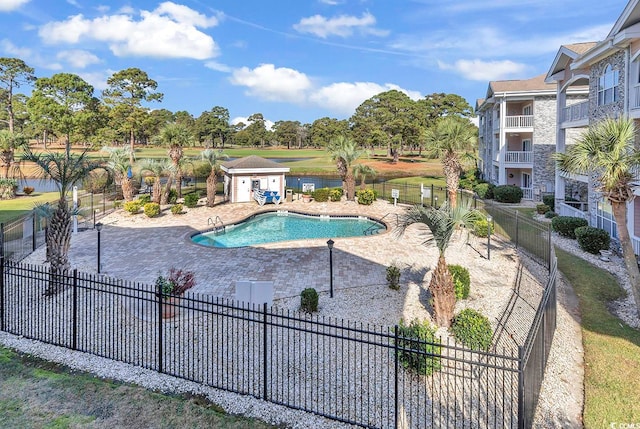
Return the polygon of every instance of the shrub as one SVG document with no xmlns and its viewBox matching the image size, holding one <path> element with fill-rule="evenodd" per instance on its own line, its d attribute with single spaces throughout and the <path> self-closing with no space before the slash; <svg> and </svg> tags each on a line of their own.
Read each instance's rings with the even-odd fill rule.
<svg viewBox="0 0 640 429">
<path fill-rule="evenodd" d="M 114 209 L 118 209 L 122 207 L 123 203 L 123 202 L 119 200 L 115 200 L 113 203 Z"/>
<path fill-rule="evenodd" d="M 94 170 L 87 175 L 82 181 L 82 185 L 85 190 L 91 193 L 102 193 L 108 185 L 112 184 L 112 181 L 108 174 L 104 171 L 100 170 Z"/>
<path fill-rule="evenodd" d="M 400 287 L 399 279 L 400 281 L 401 271 L 394 263 L 386 268 L 386 280 L 388 285 L 391 289 L 398 290 Z"/>
<path fill-rule="evenodd" d="M 311 193 L 313 199 L 317 202 L 326 202 L 329 200 L 329 196 L 330 192 L 329 188 L 320 188 Z"/>
<path fill-rule="evenodd" d="M 141 206 L 140 205 L 138 201 L 126 201 L 128 202 L 124 202 L 123 207 L 124 210 L 131 214 L 135 214 L 139 212 Z"/>
<path fill-rule="evenodd" d="M 465 299 L 469 296 L 470 290 L 470 274 L 468 269 L 460 265 L 449 265 L 448 268 L 453 278 L 455 290 L 456 299 Z"/>
<path fill-rule="evenodd" d="M 144 183 L 148 186 L 152 186 L 155 182 L 155 177 L 153 176 L 145 176 L 143 179 Z"/>
<path fill-rule="evenodd" d="M 429 375 L 436 371 L 440 370 L 441 366 L 440 356 L 441 350 L 440 341 L 435 334 L 435 329 L 431 327 L 428 321 L 419 322 L 416 318 L 409 325 L 405 325 L 402 319 L 398 326 L 399 335 L 398 346 L 398 359 L 404 368 L 414 371 L 420 375 Z"/>
<path fill-rule="evenodd" d="M 318 307 L 319 297 L 317 291 L 313 288 L 305 288 L 301 293 L 301 309 L 306 312 L 310 313 L 318 311 Z"/>
<path fill-rule="evenodd" d="M 545 205 L 549 206 L 551 211 L 555 211 L 555 194 L 546 194 L 548 195 L 543 195 L 542 200 Z"/>
<path fill-rule="evenodd" d="M 521 188 L 517 186 L 511 185 L 501 185 L 494 188 L 493 191 L 494 199 L 499 202 L 506 203 L 519 203 L 523 196 L 523 192 Z"/>
<path fill-rule="evenodd" d="M 588 226 L 588 222 L 584 219 L 579 217 L 563 216 L 557 216 L 552 219 L 552 229 L 557 232 L 562 236 L 574 239 L 576 238 L 575 229 L 584 226 Z"/>
<path fill-rule="evenodd" d="M 488 318 L 472 308 L 467 308 L 454 317 L 451 328 L 451 331 L 456 340 L 468 347 L 475 350 L 486 350 L 490 349 L 493 332 Z"/>
<path fill-rule="evenodd" d="M 496 186 L 491 183 L 481 183 L 474 186 L 473 189 L 474 192 L 477 193 L 478 197 L 482 199 L 493 199 L 494 195 L 493 196 L 493 191 L 495 187 Z"/>
<path fill-rule="evenodd" d="M 547 211 L 544 216 L 548 219 L 552 219 L 558 216 L 558 214 L 553 211 Z"/>
<path fill-rule="evenodd" d="M 171 207 L 171 213 L 175 215 L 177 215 L 182 214 L 183 210 L 183 205 L 181 204 L 176 204 Z"/>
<path fill-rule="evenodd" d="M 473 231 L 474 235 L 478 236 L 479 237 L 487 237 L 490 231 L 493 235 L 493 226 L 489 224 L 487 220 L 485 219 L 479 219 L 481 220 L 477 220 L 474 224 Z"/>
<path fill-rule="evenodd" d="M 544 214 L 552 210 L 551 209 L 547 204 L 537 204 L 536 206 L 536 210 L 538 214 Z"/>
<path fill-rule="evenodd" d="M 356 195 L 358 204 L 367 205 L 371 205 L 375 200 L 375 196 L 374 192 L 370 189 L 366 189 L 364 190 L 360 190 L 356 192 Z"/>
<path fill-rule="evenodd" d="M 177 190 L 173 189 L 170 189 L 168 199 L 168 203 L 171 204 L 175 204 L 177 200 L 177 196 L 178 196 Z"/>
<path fill-rule="evenodd" d="M 575 234 L 580 248 L 587 252 L 594 254 L 598 254 L 602 250 L 608 250 L 610 245 L 610 236 L 608 232 L 602 229 L 589 226 L 583 226 L 575 229 Z"/>
<path fill-rule="evenodd" d="M 142 195 L 137 198 L 139 199 L 137 199 L 140 205 L 143 206 L 148 203 L 151 202 L 151 196 L 147 194 L 148 195 Z"/>
<path fill-rule="evenodd" d="M 160 204 L 156 203 L 149 202 L 149 203 L 144 204 L 143 208 L 145 215 L 151 218 L 158 216 L 160 213 Z"/>
<path fill-rule="evenodd" d="M 33 187 L 28 186 L 24 186 L 23 188 L 23 192 L 25 195 L 29 195 L 32 194 L 35 190 L 35 188 Z"/>
<path fill-rule="evenodd" d="M 197 193 L 191 193 L 184 196 L 184 205 L 189 208 L 193 208 L 197 207 L 199 196 Z"/>
<path fill-rule="evenodd" d="M 342 188 L 334 188 L 330 190 L 329 197 L 330 201 L 335 202 L 336 202 L 340 201 L 343 195 L 343 191 Z"/>
</svg>

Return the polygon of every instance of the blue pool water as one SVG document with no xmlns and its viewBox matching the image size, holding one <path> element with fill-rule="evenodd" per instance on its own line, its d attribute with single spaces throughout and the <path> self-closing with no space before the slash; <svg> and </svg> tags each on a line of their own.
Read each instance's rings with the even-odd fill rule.
<svg viewBox="0 0 640 429">
<path fill-rule="evenodd" d="M 351 237 L 375 234 L 385 231 L 385 225 L 365 217 L 347 217 L 311 216 L 287 212 L 271 212 L 257 215 L 247 220 L 237 224 L 227 226 L 224 232 L 209 232 L 197 234 L 191 238 L 194 243 L 211 247 L 227 248 L 242 247 L 273 242 L 321 238 Z"/>
</svg>

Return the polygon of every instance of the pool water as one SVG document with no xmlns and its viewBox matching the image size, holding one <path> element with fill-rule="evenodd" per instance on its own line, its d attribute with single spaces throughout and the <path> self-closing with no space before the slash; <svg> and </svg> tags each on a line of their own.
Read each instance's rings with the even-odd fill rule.
<svg viewBox="0 0 640 429">
<path fill-rule="evenodd" d="M 242 247 L 273 242 L 321 238 L 351 237 L 377 234 L 386 230 L 385 225 L 365 217 L 347 217 L 317 216 L 304 215 L 288 212 L 271 212 L 257 215 L 238 224 L 226 226 L 225 231 L 200 233 L 191 237 L 193 242 L 202 245 L 211 247 L 226 248 Z"/>
</svg>

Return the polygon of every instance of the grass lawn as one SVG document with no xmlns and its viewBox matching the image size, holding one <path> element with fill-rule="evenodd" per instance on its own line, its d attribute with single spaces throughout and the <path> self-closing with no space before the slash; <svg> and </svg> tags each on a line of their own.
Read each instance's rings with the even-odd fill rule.
<svg viewBox="0 0 640 429">
<path fill-rule="evenodd" d="M 236 429 L 245 428 L 269 428 L 273 426 L 258 420 L 228 415 L 218 407 L 199 397 L 181 397 L 151 392 L 143 388 L 116 382 L 102 380 L 85 373 L 71 373 L 67 368 L 0 347 L 0 428 L 44 428 L 93 427 L 172 428 L 179 427 L 190 428 L 203 427 Z"/>
<path fill-rule="evenodd" d="M 2 223 L 15 219 L 24 214 L 32 210 L 35 205 L 58 200 L 59 192 L 49 192 L 47 193 L 34 193 L 29 196 L 20 196 L 17 198 L 9 200 L 0 200 L 0 223 Z"/>
<path fill-rule="evenodd" d="M 640 346 L 640 330 L 631 328 L 610 313 L 607 308 L 607 303 L 625 295 L 624 291 L 613 276 L 583 260 L 556 248 L 559 268 L 571 284 L 579 299 L 585 358 L 585 398 L 584 423 L 586 428 L 610 428 L 612 423 L 640 424 Z"/>
<path fill-rule="evenodd" d="M 419 186 L 422 183 L 425 187 L 433 185 L 435 187 L 446 187 L 446 183 L 445 179 L 441 177 L 419 176 L 415 176 L 411 177 L 404 177 L 392 179 L 388 180 L 386 183 L 403 185 L 404 184 Z"/>
</svg>

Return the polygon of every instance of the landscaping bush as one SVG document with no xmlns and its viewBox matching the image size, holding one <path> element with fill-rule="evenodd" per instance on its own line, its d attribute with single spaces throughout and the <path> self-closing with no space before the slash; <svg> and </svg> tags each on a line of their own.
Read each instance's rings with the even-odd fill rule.
<svg viewBox="0 0 640 429">
<path fill-rule="evenodd" d="M 144 204 L 143 208 L 145 215 L 151 218 L 158 216 L 160 213 L 160 204 L 156 203 L 149 202 L 149 203 Z"/>
<path fill-rule="evenodd" d="M 135 214 L 139 212 L 141 206 L 138 201 L 126 201 L 128 202 L 124 202 L 123 207 L 124 210 L 131 214 Z"/>
<path fill-rule="evenodd" d="M 336 202 L 340 201 L 343 195 L 343 192 L 342 188 L 333 188 L 332 190 L 331 188 L 329 195 L 330 201 L 335 202 Z"/>
<path fill-rule="evenodd" d="M 544 216 L 548 219 L 552 219 L 558 216 L 558 214 L 553 211 L 547 211 Z"/>
<path fill-rule="evenodd" d="M 557 232 L 562 236 L 574 239 L 576 238 L 575 229 L 584 226 L 588 226 L 588 222 L 584 219 L 579 217 L 563 216 L 557 216 L 552 219 L 552 229 Z"/>
<path fill-rule="evenodd" d="M 313 199 L 317 202 L 326 202 L 329 200 L 329 196 L 330 192 L 329 188 L 320 188 L 311 193 Z"/>
<path fill-rule="evenodd" d="M 399 269 L 394 263 L 386 268 L 386 279 L 388 286 L 392 289 L 397 290 L 401 287 L 399 282 L 401 273 Z"/>
<path fill-rule="evenodd" d="M 456 299 L 465 299 L 469 296 L 470 290 L 470 274 L 468 269 L 460 265 L 457 265 L 449 265 L 448 268 L 453 278 L 455 290 Z"/>
<path fill-rule="evenodd" d="M 301 310 L 310 313 L 318 311 L 318 307 L 319 297 L 317 291 L 313 288 L 305 288 L 301 293 Z"/>
<path fill-rule="evenodd" d="M 398 328 L 399 333 L 398 348 L 398 358 L 403 367 L 413 371 L 420 375 L 429 375 L 441 369 L 441 361 L 439 356 L 441 352 L 440 341 L 435 334 L 435 329 L 431 327 L 428 321 L 419 322 L 416 318 L 407 326 L 401 318 Z M 433 354 L 433 356 L 427 354 Z"/>
<path fill-rule="evenodd" d="M 371 205 L 375 200 L 376 199 L 373 190 L 369 189 L 364 189 L 366 190 L 360 190 L 356 192 L 356 195 L 358 204 L 367 205 Z"/>
<path fill-rule="evenodd" d="M 583 226 L 575 229 L 574 233 L 581 249 L 592 254 L 599 254 L 600 250 L 608 250 L 610 245 L 610 236 L 608 232 L 602 229 L 589 226 Z"/>
<path fill-rule="evenodd" d="M 537 213 L 542 215 L 552 210 L 551 209 L 547 204 L 537 204 L 536 207 L 536 211 Z"/>
<path fill-rule="evenodd" d="M 199 196 L 197 193 L 191 193 L 184 196 L 184 205 L 189 208 L 193 208 L 197 207 Z"/>
<path fill-rule="evenodd" d="M 545 205 L 549 206 L 551 211 L 555 211 L 555 195 L 553 194 L 546 194 L 548 195 L 543 195 L 542 200 Z"/>
<path fill-rule="evenodd" d="M 475 350 L 482 350 L 486 351 L 490 348 L 493 332 L 488 318 L 472 308 L 467 308 L 454 317 L 451 328 L 451 331 L 456 340 L 468 347 Z"/>
<path fill-rule="evenodd" d="M 148 195 L 142 195 L 137 198 L 139 199 L 137 199 L 140 205 L 143 206 L 148 203 L 151 202 L 151 196 L 147 194 Z"/>
<path fill-rule="evenodd" d="M 87 175 L 82 181 L 82 185 L 85 190 L 91 193 L 102 193 L 108 185 L 112 184 L 112 180 L 106 172 L 102 170 L 94 170 Z"/>
<path fill-rule="evenodd" d="M 176 204 L 171 207 L 171 213 L 175 215 L 177 215 L 182 214 L 183 210 L 183 205 L 181 204 Z"/>
<path fill-rule="evenodd" d="M 495 200 L 499 202 L 506 203 L 519 203 L 523 196 L 523 192 L 521 188 L 517 186 L 511 185 L 502 185 L 496 186 L 493 190 L 493 195 Z"/>
<path fill-rule="evenodd" d="M 479 219 L 481 220 L 477 220 L 474 224 L 473 230 L 473 234 L 479 237 L 487 237 L 491 229 L 491 231 L 492 235 L 493 233 L 493 228 L 492 224 L 491 227 L 486 219 Z"/>
<path fill-rule="evenodd" d="M 495 187 L 496 186 L 491 183 L 482 183 L 478 184 L 473 187 L 473 191 L 477 194 L 479 198 L 484 199 L 493 199 L 494 196 L 493 191 Z"/>
<path fill-rule="evenodd" d="M 35 188 L 34 187 L 26 186 L 24 187 L 23 188 L 23 192 L 25 195 L 29 195 L 33 193 L 35 190 Z"/>
<path fill-rule="evenodd" d="M 177 200 L 177 196 L 178 196 L 177 190 L 173 189 L 170 189 L 168 199 L 168 203 L 171 204 L 175 204 Z"/>
</svg>

